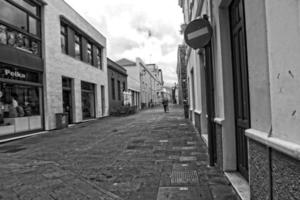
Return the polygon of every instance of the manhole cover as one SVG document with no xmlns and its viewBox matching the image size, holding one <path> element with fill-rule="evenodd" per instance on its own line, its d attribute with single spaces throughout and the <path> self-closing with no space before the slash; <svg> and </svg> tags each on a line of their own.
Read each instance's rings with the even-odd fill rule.
<svg viewBox="0 0 300 200">
<path fill-rule="evenodd" d="M 197 200 L 201 197 L 201 193 L 198 188 L 194 187 L 160 187 L 159 190 L 157 198 L 157 200 Z M 202 198 L 200 199 L 202 200 Z M 205 200 L 207 200 L 206 198 Z"/>
<path fill-rule="evenodd" d="M 197 171 L 195 170 L 187 170 L 183 171 L 172 171 L 171 178 L 171 184 L 174 185 L 189 185 L 198 184 L 198 180 Z"/>
</svg>

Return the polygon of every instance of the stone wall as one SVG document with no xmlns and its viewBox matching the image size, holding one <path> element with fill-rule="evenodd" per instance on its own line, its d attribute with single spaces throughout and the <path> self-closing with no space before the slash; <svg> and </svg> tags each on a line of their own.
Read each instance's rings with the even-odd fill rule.
<svg viewBox="0 0 300 200">
<path fill-rule="evenodd" d="M 268 147 L 253 140 L 249 139 L 249 172 L 250 180 L 251 200 L 293 200 L 300 199 L 300 161 L 293 158 Z"/>
</svg>

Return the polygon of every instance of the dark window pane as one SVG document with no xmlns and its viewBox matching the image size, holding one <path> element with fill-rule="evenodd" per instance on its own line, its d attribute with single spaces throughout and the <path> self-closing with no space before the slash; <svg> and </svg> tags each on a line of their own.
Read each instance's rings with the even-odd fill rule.
<svg viewBox="0 0 300 200">
<path fill-rule="evenodd" d="M 88 64 L 89 62 L 92 66 L 93 64 L 93 59 L 92 48 L 92 44 L 91 43 L 87 43 L 87 58 Z"/>
<path fill-rule="evenodd" d="M 18 27 L 26 31 L 28 30 L 27 23 L 27 17 L 26 13 L 17 8 L 9 3 L 5 1 L 1 0 L 0 3 L 0 19 L 8 23 Z"/>
<path fill-rule="evenodd" d="M 111 80 L 112 97 L 112 99 L 115 100 L 115 82 L 113 77 Z"/>
<path fill-rule="evenodd" d="M 99 67 L 102 71 L 102 54 L 101 56 L 102 52 L 100 48 L 97 48 L 97 67 Z"/>
<path fill-rule="evenodd" d="M 66 26 L 63 26 L 62 24 L 61 29 L 61 48 L 63 53 L 67 53 L 67 33 Z"/>
<path fill-rule="evenodd" d="M 75 58 L 79 60 L 82 60 L 81 51 L 81 39 L 79 35 L 75 34 Z"/>
<path fill-rule="evenodd" d="M 35 35 L 37 35 L 38 32 L 37 31 L 38 24 L 37 20 L 31 17 L 29 17 L 29 33 L 31 33 Z"/>
</svg>

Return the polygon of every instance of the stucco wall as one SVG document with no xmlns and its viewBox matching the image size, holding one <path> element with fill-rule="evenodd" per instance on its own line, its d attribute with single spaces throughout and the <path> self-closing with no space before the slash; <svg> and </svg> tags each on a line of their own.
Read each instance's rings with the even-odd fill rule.
<svg viewBox="0 0 300 200">
<path fill-rule="evenodd" d="M 273 136 L 299 144 L 300 144 L 300 136 L 299 132 L 300 126 L 300 94 L 299 90 L 300 80 L 300 69 L 299 65 L 300 61 L 300 17 L 300 1 L 296 0 L 266 0 L 267 20 L 267 26 L 268 40 L 269 56 L 271 91 L 272 113 L 272 132 Z"/>
<path fill-rule="evenodd" d="M 245 1 L 246 34 L 247 44 L 248 62 L 249 82 L 250 104 L 251 127 L 260 131 L 269 132 L 271 128 L 271 106 L 270 95 L 269 74 L 269 70 L 267 48 L 267 35 L 265 11 L 265 1 L 257 0 L 253 0 L 249 1 Z"/>
<path fill-rule="evenodd" d="M 103 70 L 101 70 L 81 61 L 76 60 L 76 59 L 61 52 L 60 35 L 60 15 L 63 15 L 87 34 L 103 46 L 103 58 L 106 58 L 106 38 L 102 35 L 89 24 L 68 5 L 64 1 L 58 0 L 46 0 L 47 4 L 44 9 L 44 23 L 45 52 L 44 58 L 45 60 L 45 74 L 44 78 L 45 84 L 45 127 L 47 130 L 56 128 L 55 121 L 55 113 L 59 113 L 63 111 L 62 104 L 62 76 L 73 78 L 74 82 L 73 91 L 73 99 L 74 103 L 73 107 L 74 111 L 74 122 L 79 122 L 82 120 L 81 97 L 81 81 L 84 81 L 92 83 L 96 85 L 95 91 L 96 117 L 102 116 L 101 105 L 101 85 L 105 85 L 105 115 L 107 115 L 108 107 L 107 73 L 106 59 L 103 59 Z"/>
</svg>

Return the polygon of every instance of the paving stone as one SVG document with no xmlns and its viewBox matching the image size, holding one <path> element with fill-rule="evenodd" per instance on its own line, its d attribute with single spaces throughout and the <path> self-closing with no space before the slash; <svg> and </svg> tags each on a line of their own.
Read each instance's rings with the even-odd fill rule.
<svg viewBox="0 0 300 200">
<path fill-rule="evenodd" d="M 183 116 L 182 108 L 172 106 L 168 115 L 162 115 L 161 108 L 151 109 L 126 117 L 110 117 L 84 124 L 76 125 L 69 129 L 57 130 L 46 134 L 15 141 L 0 145 L 0 200 L 17 199 L 16 194 L 23 199 L 39 199 L 43 200 L 52 199 L 78 199 L 83 200 L 87 199 L 104 200 L 155 200 L 173 200 L 181 199 L 188 200 L 212 200 L 211 192 L 214 194 L 214 199 L 220 199 L 225 198 L 235 200 L 234 192 L 231 186 L 226 184 L 223 173 L 215 168 L 208 167 L 207 156 L 207 147 L 197 136 L 191 125 Z"/>
<path fill-rule="evenodd" d="M 211 200 L 211 198 L 207 195 L 209 195 L 209 191 L 203 191 L 201 190 L 197 187 L 160 187 L 158 193 L 157 200 Z"/>
</svg>

